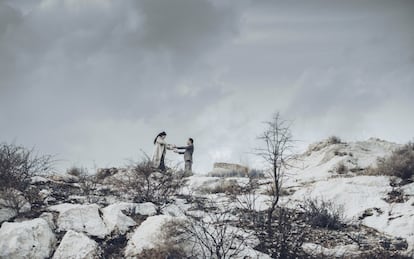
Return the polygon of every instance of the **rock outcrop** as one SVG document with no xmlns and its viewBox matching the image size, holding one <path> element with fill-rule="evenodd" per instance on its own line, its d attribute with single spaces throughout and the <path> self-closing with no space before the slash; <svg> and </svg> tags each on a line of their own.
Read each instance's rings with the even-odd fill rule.
<svg viewBox="0 0 414 259">
<path fill-rule="evenodd" d="M 101 217 L 100 207 L 96 204 L 87 205 L 83 205 L 71 204 L 66 203 L 49 207 L 50 210 L 59 212 L 59 216 L 57 221 L 58 231 L 64 231 L 73 230 L 79 232 L 84 232 L 89 235 L 98 237 L 103 238 L 110 233 L 103 220 Z"/>
<path fill-rule="evenodd" d="M 65 259 L 69 258 L 84 259 L 94 259 L 98 257 L 98 244 L 93 240 L 84 234 L 69 230 L 64 236 L 59 246 L 53 255 L 53 259 Z"/>
<path fill-rule="evenodd" d="M 0 229 L 0 258 L 15 259 L 27 258 L 34 259 L 38 259 L 49 258 L 52 253 L 53 252 L 56 240 L 55 236 L 48 223 L 44 219 L 36 218 L 36 219 L 20 222 L 7 222 L 3 223 Z"/>
</svg>

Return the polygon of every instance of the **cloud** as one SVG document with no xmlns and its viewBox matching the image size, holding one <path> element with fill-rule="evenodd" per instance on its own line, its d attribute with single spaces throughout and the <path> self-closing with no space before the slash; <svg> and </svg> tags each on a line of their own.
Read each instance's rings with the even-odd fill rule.
<svg viewBox="0 0 414 259">
<path fill-rule="evenodd" d="M 414 64 L 413 1 L 395 1 L 296 1 L 144 0 L 135 1 L 83 0 L 0 0 L 0 125 L 4 142 L 14 140 L 27 146 L 37 146 L 41 152 L 57 154 L 68 163 L 90 163 L 94 161 L 100 166 L 122 164 L 125 158 L 139 156 L 139 148 L 151 153 L 153 136 L 161 130 L 167 130 L 169 142 L 180 144 L 190 135 L 196 142 L 195 169 L 204 172 L 209 170 L 213 162 L 222 160 L 255 164 L 255 158 L 250 153 L 257 144 L 256 137 L 262 129 L 261 122 L 268 119 L 274 111 L 281 111 L 285 118 L 293 120 L 295 137 L 305 144 L 333 134 L 352 140 L 374 136 L 402 142 L 411 139 L 414 125 L 406 122 L 412 109 Z M 172 160 L 181 158 L 168 155 Z"/>
<path fill-rule="evenodd" d="M 237 35 L 239 12 L 229 5 L 217 4 L 208 0 L 196 1 L 185 0 L 173 1 L 99 1 L 67 0 L 63 1 L 41 0 L 21 2 L 21 6 L 13 1 L 2 1 L 0 7 L 0 107 L 1 127 L 6 139 L 16 139 L 30 145 L 39 145 L 37 139 L 43 142 L 40 146 L 45 150 L 64 155 L 72 148 L 61 145 L 76 125 L 80 133 L 78 141 L 70 141 L 74 146 L 79 144 L 82 137 L 88 136 L 90 128 L 97 131 L 110 120 L 113 129 L 117 120 L 134 124 L 143 119 L 147 127 L 172 116 L 176 124 L 191 120 L 202 110 L 224 95 L 219 83 L 214 81 L 215 69 L 205 58 L 227 41 Z M 98 153 L 99 147 L 85 147 L 85 151 Z M 98 134 L 103 140 L 106 136 Z"/>
</svg>

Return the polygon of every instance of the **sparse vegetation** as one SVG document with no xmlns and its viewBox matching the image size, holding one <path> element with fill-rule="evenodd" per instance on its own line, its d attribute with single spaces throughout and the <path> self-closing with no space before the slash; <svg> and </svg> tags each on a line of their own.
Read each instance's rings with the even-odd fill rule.
<svg viewBox="0 0 414 259">
<path fill-rule="evenodd" d="M 234 171 L 214 171 L 210 173 L 209 172 L 209 176 L 216 177 L 230 178 L 231 177 L 244 177 L 246 176 L 244 172 L 238 171 L 232 170 Z"/>
<path fill-rule="evenodd" d="M 341 138 L 337 136 L 330 136 L 327 140 L 328 143 L 331 144 L 341 144 L 342 142 Z"/>
<path fill-rule="evenodd" d="M 67 174 L 74 176 L 79 177 L 86 174 L 86 169 L 84 168 L 73 166 L 67 170 Z"/>
<path fill-rule="evenodd" d="M 336 173 L 342 175 L 348 173 L 349 171 L 348 167 L 342 162 L 338 163 L 338 164 L 335 169 Z"/>
<path fill-rule="evenodd" d="M 404 202 L 409 199 L 404 195 L 404 193 L 403 189 L 399 188 L 393 188 L 389 193 L 388 191 L 387 196 L 384 200 L 389 203 L 404 203 Z"/>
<path fill-rule="evenodd" d="M 221 171 L 223 172 L 218 171 L 214 171 L 209 173 L 209 176 L 216 177 L 230 178 L 235 177 L 246 177 L 261 178 L 265 177 L 265 172 L 264 174 L 263 170 L 256 169 L 252 169 L 248 171 L 247 176 L 246 173 L 243 171 L 238 171 L 234 170 L 229 172 L 227 171 Z"/>
<path fill-rule="evenodd" d="M 218 182 L 218 183 L 211 187 L 205 187 L 201 189 L 201 193 L 210 194 L 223 193 L 231 195 L 236 195 L 241 193 L 242 192 L 241 188 L 242 188 L 237 182 L 236 180 L 232 179 L 223 179 Z"/>
<path fill-rule="evenodd" d="M 172 201 L 173 197 L 177 194 L 179 190 L 184 184 L 186 180 L 184 175 L 177 171 L 169 167 L 164 173 L 157 172 L 152 166 L 152 161 L 147 157 L 139 162 L 134 162 L 129 166 L 129 170 L 121 177 L 114 180 L 115 185 L 119 187 L 121 191 L 133 196 L 135 202 L 152 202 L 157 205 L 160 206 L 164 205 Z"/>
<path fill-rule="evenodd" d="M 277 219 L 275 241 L 276 249 L 271 256 L 274 258 L 294 258 L 303 257 L 303 251 L 302 246 L 304 242 L 306 236 L 306 232 L 302 231 L 298 225 L 294 220 L 291 213 L 287 208 L 279 207 L 276 212 Z"/>
<path fill-rule="evenodd" d="M 252 169 L 248 172 L 248 177 L 251 178 L 264 178 L 266 176 L 264 171 L 263 170 L 255 169 L 254 168 Z"/>
<path fill-rule="evenodd" d="M 31 178 L 36 175 L 49 172 L 51 168 L 51 156 L 41 156 L 35 155 L 33 150 L 30 150 L 23 147 L 4 143 L 0 145 L 0 199 L 1 201 L 0 206 L 14 210 L 18 214 L 27 203 L 37 201 L 38 197 L 38 192 L 33 192 L 33 188 L 30 187 Z"/>
<path fill-rule="evenodd" d="M 343 207 L 334 204 L 333 202 L 321 199 L 311 198 L 307 198 L 300 206 L 304 213 L 305 219 L 311 226 L 316 227 L 325 228 L 335 230 L 343 229 L 346 225 L 345 220 L 343 213 Z"/>
<path fill-rule="evenodd" d="M 394 151 L 389 157 L 383 158 L 378 160 L 378 167 L 373 169 L 368 173 L 376 175 L 384 175 L 395 176 L 409 182 L 413 178 L 414 174 L 414 143 L 411 142 Z"/>
<path fill-rule="evenodd" d="M 232 226 L 232 211 L 226 206 L 222 206 L 212 201 L 208 202 L 209 208 L 216 208 L 215 210 L 211 210 L 201 217 L 188 213 L 187 214 L 187 220 L 181 226 L 180 232 L 182 232 L 184 240 L 193 247 L 191 256 L 195 258 L 214 258 L 221 259 L 238 257 L 236 256 L 239 255 L 247 241 L 249 234 L 234 226 Z"/>
<path fill-rule="evenodd" d="M 35 154 L 33 150 L 30 150 L 23 147 L 12 144 L 6 144 L 4 143 L 0 145 L 0 179 L 3 179 L 0 183 L 0 188 L 12 188 L 24 193 L 28 187 L 33 176 L 49 172 L 51 168 L 51 156 L 39 156 Z"/>
</svg>

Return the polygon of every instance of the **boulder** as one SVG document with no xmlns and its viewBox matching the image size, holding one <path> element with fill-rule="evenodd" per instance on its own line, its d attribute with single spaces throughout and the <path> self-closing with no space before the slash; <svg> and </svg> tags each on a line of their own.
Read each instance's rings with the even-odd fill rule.
<svg viewBox="0 0 414 259">
<path fill-rule="evenodd" d="M 91 236 L 95 236 L 101 238 L 103 238 L 110 233 L 100 215 L 100 207 L 96 204 L 86 205 L 82 205 L 70 204 L 66 203 L 49 207 L 49 210 L 55 211 L 59 211 L 59 216 L 57 221 L 58 231 L 64 231 L 73 230 L 79 232 L 84 232 Z"/>
<path fill-rule="evenodd" d="M 55 236 L 48 224 L 44 219 L 39 218 L 21 222 L 15 222 L 11 223 L 7 222 L 3 223 L 0 229 L 0 258 L 16 259 L 25 258 L 37 259 L 38 258 L 49 258 L 54 247 L 56 240 Z"/>
<path fill-rule="evenodd" d="M 103 214 L 103 219 L 105 223 L 107 228 L 110 233 L 114 232 L 123 234 L 128 231 L 129 228 L 136 225 L 136 222 L 131 218 L 125 215 L 121 210 L 126 210 L 131 211 L 135 204 L 122 202 L 120 203 L 113 204 L 106 207 L 102 210 Z"/>
<path fill-rule="evenodd" d="M 69 230 L 64 236 L 59 246 L 53 255 L 53 259 L 64 259 L 68 258 L 79 259 L 91 259 L 98 258 L 99 255 L 98 250 L 98 244 L 93 240 L 84 234 Z"/>
<path fill-rule="evenodd" d="M 174 218 L 166 215 L 158 215 L 149 217 L 138 227 L 135 230 L 129 241 L 125 250 L 125 256 L 128 258 L 135 258 L 145 249 L 149 249 L 154 248 L 157 244 L 162 233 L 162 228 L 163 224 Z"/>
<path fill-rule="evenodd" d="M 154 204 L 150 202 L 148 202 L 144 203 L 136 204 L 135 209 L 135 214 L 150 216 L 156 215 L 157 213 L 157 206 Z"/>
</svg>

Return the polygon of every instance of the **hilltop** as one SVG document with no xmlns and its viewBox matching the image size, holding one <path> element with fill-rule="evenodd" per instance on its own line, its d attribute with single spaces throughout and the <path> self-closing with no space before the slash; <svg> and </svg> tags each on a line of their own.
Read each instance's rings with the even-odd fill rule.
<svg viewBox="0 0 414 259">
<path fill-rule="evenodd" d="M 125 168 L 100 169 L 90 176 L 75 168 L 63 175 L 38 175 L 31 178 L 30 189 L 36 198 L 28 200 L 24 194 L 16 190 L 5 192 L 0 197 L 0 258 L 77 258 L 227 258 L 232 255 L 236 258 L 278 258 L 283 253 L 305 258 L 333 257 L 344 258 L 386 258 L 390 256 L 408 258 L 414 254 L 414 186 L 413 179 L 402 179 L 380 171 L 379 164 L 404 146 L 377 139 L 347 143 L 332 138 L 310 145 L 306 152 L 297 156 L 284 174 L 282 195 L 276 213 L 275 232 L 271 240 L 265 233 L 264 219 L 269 199 L 269 177 L 216 177 L 205 175 L 187 176 L 181 172 L 172 170 L 164 174 L 152 171 L 144 161 Z"/>
</svg>

